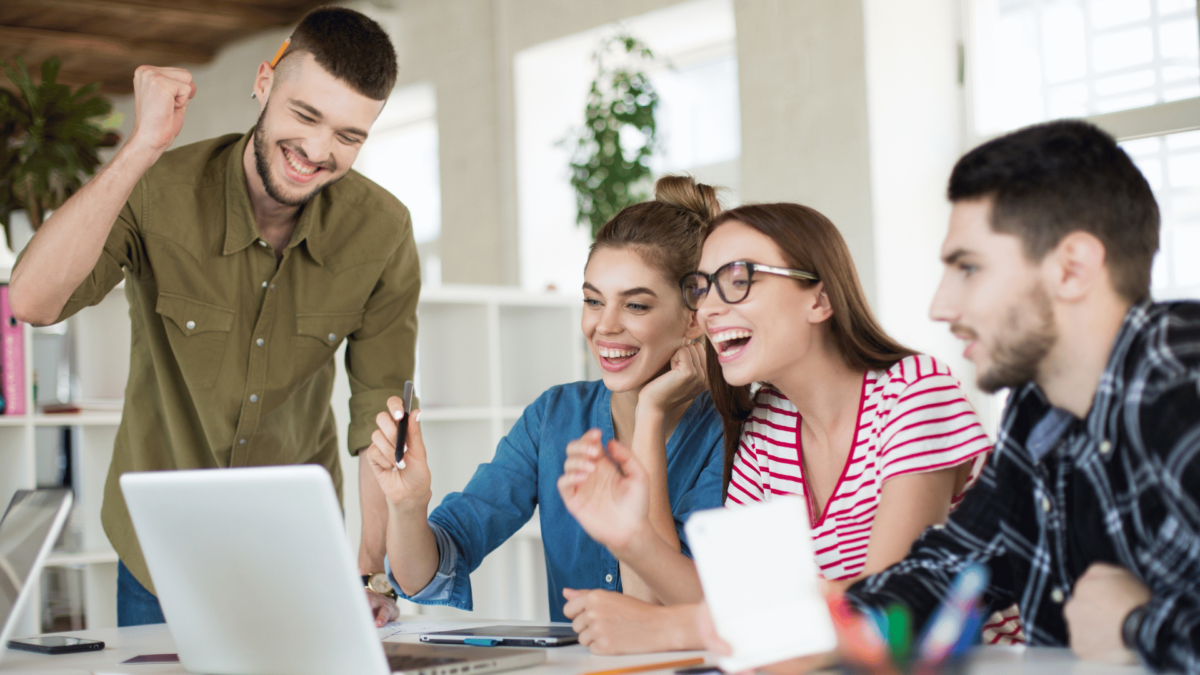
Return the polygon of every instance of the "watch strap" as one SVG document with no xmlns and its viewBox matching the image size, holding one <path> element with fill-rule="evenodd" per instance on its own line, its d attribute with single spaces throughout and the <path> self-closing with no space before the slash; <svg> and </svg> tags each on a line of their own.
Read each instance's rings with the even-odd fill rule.
<svg viewBox="0 0 1200 675">
<path fill-rule="evenodd" d="M 1127 648 L 1136 650 L 1138 642 L 1138 635 L 1146 613 L 1146 606 L 1142 605 L 1135 608 L 1128 613 L 1125 618 L 1122 625 L 1122 641 Z"/>
</svg>

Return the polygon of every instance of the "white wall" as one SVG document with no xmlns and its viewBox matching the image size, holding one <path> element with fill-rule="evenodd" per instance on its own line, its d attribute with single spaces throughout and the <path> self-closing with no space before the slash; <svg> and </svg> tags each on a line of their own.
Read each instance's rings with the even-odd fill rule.
<svg viewBox="0 0 1200 675">
<path fill-rule="evenodd" d="M 996 406 L 991 398 L 974 387 L 974 367 L 962 358 L 962 343 L 950 334 L 947 325 L 929 320 L 930 303 L 941 276 L 940 246 L 948 226 L 950 206 L 944 195 L 950 171 L 964 149 L 965 125 L 958 71 L 958 41 L 961 27 L 957 0 L 864 0 L 866 72 L 869 130 L 870 183 L 875 250 L 879 251 L 874 268 L 879 284 L 874 307 L 886 331 L 909 346 L 944 360 L 964 385 L 990 432 L 994 432 Z"/>
</svg>

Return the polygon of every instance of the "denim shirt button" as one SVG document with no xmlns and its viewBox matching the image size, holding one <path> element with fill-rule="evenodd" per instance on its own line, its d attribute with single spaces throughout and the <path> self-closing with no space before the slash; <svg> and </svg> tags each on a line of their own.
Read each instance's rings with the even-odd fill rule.
<svg viewBox="0 0 1200 675">
<path fill-rule="evenodd" d="M 611 574 L 607 574 L 605 578 L 606 583 L 612 583 L 613 581 L 613 575 Z"/>
</svg>

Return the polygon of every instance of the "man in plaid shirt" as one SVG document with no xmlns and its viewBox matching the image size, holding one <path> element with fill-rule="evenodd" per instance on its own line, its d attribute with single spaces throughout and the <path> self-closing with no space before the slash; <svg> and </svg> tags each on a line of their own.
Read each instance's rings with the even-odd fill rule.
<svg viewBox="0 0 1200 675">
<path fill-rule="evenodd" d="M 944 527 L 932 527 L 914 545 L 905 560 L 853 587 L 847 595 L 857 606 L 882 608 L 899 601 L 911 609 L 917 626 L 923 625 L 939 604 L 954 576 L 972 560 L 987 564 L 993 576 L 985 597 L 994 610 L 1017 604 L 1030 645 L 1069 646 L 1082 659 L 1131 663 L 1139 656 L 1150 668 L 1200 673 L 1200 302 L 1150 303 L 1151 264 L 1158 245 L 1159 213 L 1148 183 L 1110 136 L 1081 121 L 1060 121 L 1023 129 L 975 148 L 958 162 L 950 178 L 951 224 L 941 252 L 946 269 L 930 313 L 966 342 L 965 356 L 976 366 L 979 387 L 988 392 L 1011 388 L 994 451 L 982 476 Z"/>
</svg>

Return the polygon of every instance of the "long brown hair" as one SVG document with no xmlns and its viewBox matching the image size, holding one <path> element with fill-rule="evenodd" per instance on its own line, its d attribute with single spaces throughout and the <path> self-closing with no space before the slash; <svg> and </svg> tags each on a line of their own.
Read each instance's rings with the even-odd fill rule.
<svg viewBox="0 0 1200 675">
<path fill-rule="evenodd" d="M 830 220 L 814 209 L 797 204 L 777 203 L 748 205 L 726 211 L 712 220 L 705 233 L 706 240 L 721 225 L 731 222 L 741 223 L 767 236 L 776 244 L 789 267 L 814 273 L 821 281 L 794 280 L 807 288 L 821 282 L 832 309 L 832 315 L 826 324 L 840 355 L 849 367 L 865 370 L 886 370 L 905 357 L 916 353 L 886 334 L 875 318 L 863 291 L 848 247 L 840 233 Z M 722 417 L 725 435 L 723 498 L 727 495 L 734 458 L 738 449 L 742 424 L 749 417 L 754 405 L 749 384 L 736 387 L 726 383 L 712 342 L 706 342 L 707 367 L 710 390 L 716 408 Z"/>
</svg>

